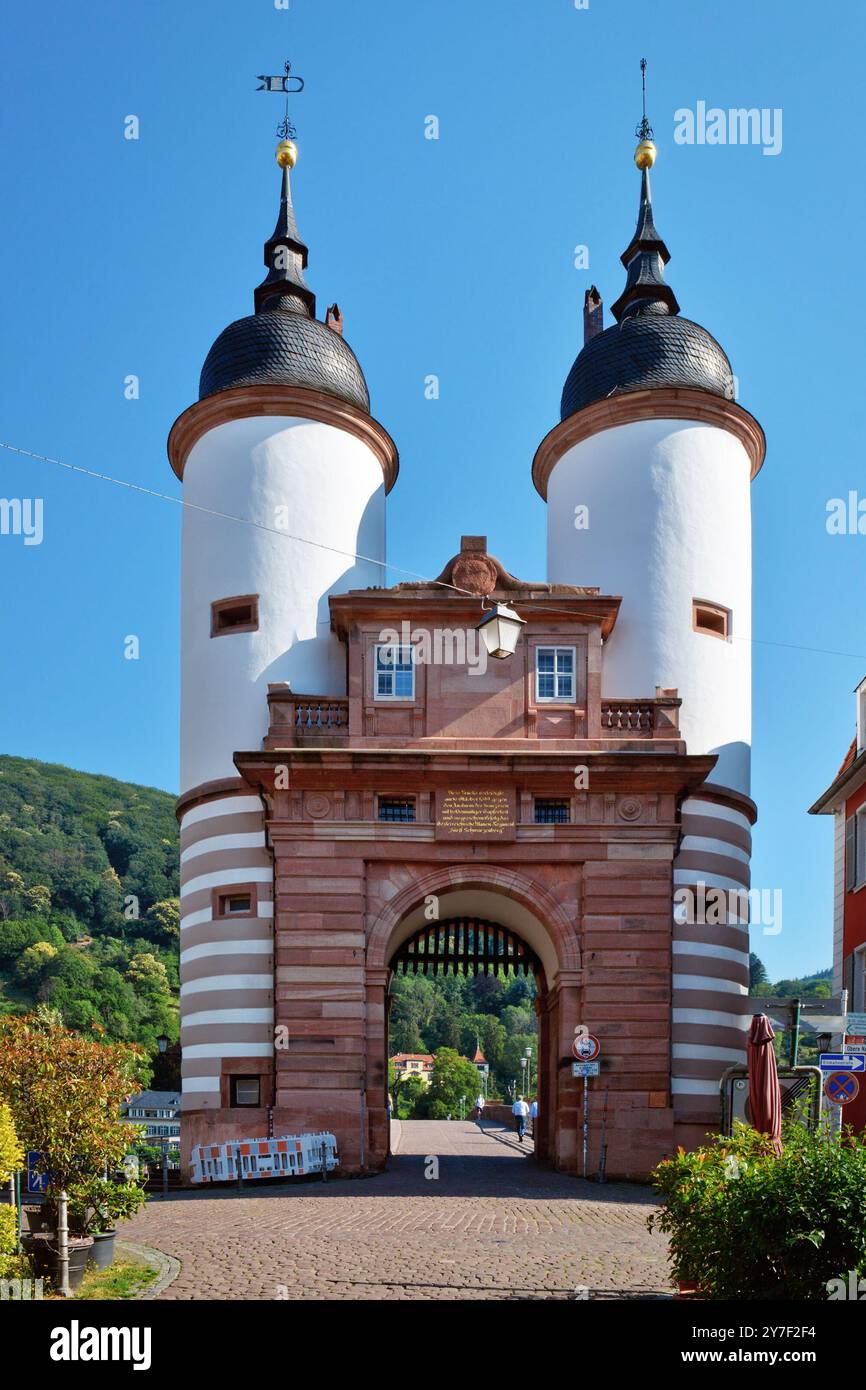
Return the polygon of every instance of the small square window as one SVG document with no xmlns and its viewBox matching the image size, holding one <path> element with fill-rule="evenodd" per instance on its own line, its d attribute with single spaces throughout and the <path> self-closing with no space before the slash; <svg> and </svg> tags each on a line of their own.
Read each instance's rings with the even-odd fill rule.
<svg viewBox="0 0 866 1390">
<path fill-rule="evenodd" d="M 554 701 L 573 702 L 575 698 L 575 677 L 576 651 L 574 647 L 536 647 L 536 701 Z"/>
<path fill-rule="evenodd" d="M 714 636 L 726 640 L 730 640 L 731 626 L 731 612 L 726 608 L 717 604 L 701 601 L 693 600 L 693 627 L 696 632 Z"/>
<path fill-rule="evenodd" d="M 396 822 L 415 822 L 416 818 L 415 798 L 378 797 L 378 817 L 379 821 Z"/>
<path fill-rule="evenodd" d="M 375 646 L 374 695 L 376 699 L 413 700 L 415 693 L 415 672 L 412 647 L 389 644 Z"/>
<path fill-rule="evenodd" d="M 258 595 L 248 595 L 214 601 L 211 606 L 211 637 L 234 632 L 247 632 L 257 630 L 259 625 L 258 604 Z"/>
<path fill-rule="evenodd" d="M 260 1106 L 261 1080 L 256 1076 L 232 1076 L 230 1090 L 232 1107 L 242 1107 L 246 1106 L 255 1107 Z"/>
<path fill-rule="evenodd" d="M 255 886 L 243 884 L 226 888 L 213 890 L 212 899 L 212 915 L 215 920 L 233 917 L 255 917 L 257 913 L 257 900 Z"/>
<path fill-rule="evenodd" d="M 564 799 L 536 798 L 534 805 L 534 820 L 536 824 L 567 824 L 570 820 L 570 806 L 568 801 Z"/>
</svg>

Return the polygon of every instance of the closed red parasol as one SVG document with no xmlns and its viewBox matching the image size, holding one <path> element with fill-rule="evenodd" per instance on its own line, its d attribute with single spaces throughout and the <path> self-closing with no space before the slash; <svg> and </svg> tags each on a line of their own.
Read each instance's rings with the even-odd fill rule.
<svg viewBox="0 0 866 1390">
<path fill-rule="evenodd" d="M 748 1040 L 749 1106 L 752 1127 L 760 1133 L 769 1136 L 778 1155 L 782 1152 L 781 1134 L 782 1102 L 775 1055 L 773 1047 L 774 1031 L 768 1016 L 761 1014 L 753 1017 Z"/>
</svg>

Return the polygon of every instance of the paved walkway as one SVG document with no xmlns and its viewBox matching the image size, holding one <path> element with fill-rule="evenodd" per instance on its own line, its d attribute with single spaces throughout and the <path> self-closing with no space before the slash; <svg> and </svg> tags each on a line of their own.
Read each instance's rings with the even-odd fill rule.
<svg viewBox="0 0 866 1390">
<path fill-rule="evenodd" d="M 364 1179 L 301 1182 L 256 1189 L 254 1197 L 229 1189 L 184 1193 L 153 1201 L 124 1228 L 124 1236 L 158 1248 L 181 1261 L 181 1273 L 161 1297 L 171 1299 L 388 1299 L 649 1297 L 670 1291 L 663 1239 L 646 1231 L 645 1220 L 653 1206 L 648 1189 L 633 1184 L 596 1185 L 558 1174 L 534 1162 L 531 1141 L 521 1146 L 513 1133 L 491 1124 L 409 1121 L 400 1126 L 399 1146 L 386 1174 Z"/>
</svg>

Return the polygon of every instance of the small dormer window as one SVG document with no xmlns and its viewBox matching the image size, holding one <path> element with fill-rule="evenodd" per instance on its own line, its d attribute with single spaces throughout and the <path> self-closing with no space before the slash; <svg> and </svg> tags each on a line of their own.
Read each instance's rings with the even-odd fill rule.
<svg viewBox="0 0 866 1390">
<path fill-rule="evenodd" d="M 536 698 L 538 702 L 549 701 L 573 702 L 575 698 L 575 679 L 576 649 L 572 647 L 539 646 L 536 650 Z"/>
<path fill-rule="evenodd" d="M 693 628 L 696 632 L 716 637 L 728 641 L 731 636 L 731 611 L 719 604 L 698 600 L 693 600 Z"/>
<path fill-rule="evenodd" d="M 382 644 L 375 647 L 374 694 L 376 700 L 413 700 L 415 693 L 415 676 L 412 645 Z"/>
</svg>

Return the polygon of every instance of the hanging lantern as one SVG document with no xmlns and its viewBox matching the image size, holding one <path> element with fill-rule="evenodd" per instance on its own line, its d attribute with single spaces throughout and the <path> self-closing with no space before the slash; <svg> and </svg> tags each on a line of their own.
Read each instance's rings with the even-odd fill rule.
<svg viewBox="0 0 866 1390">
<path fill-rule="evenodd" d="M 489 611 L 485 611 L 477 627 L 489 655 L 498 659 L 505 659 L 511 656 L 515 651 L 521 628 L 526 623 L 513 609 L 504 604 L 495 603 Z"/>
</svg>

